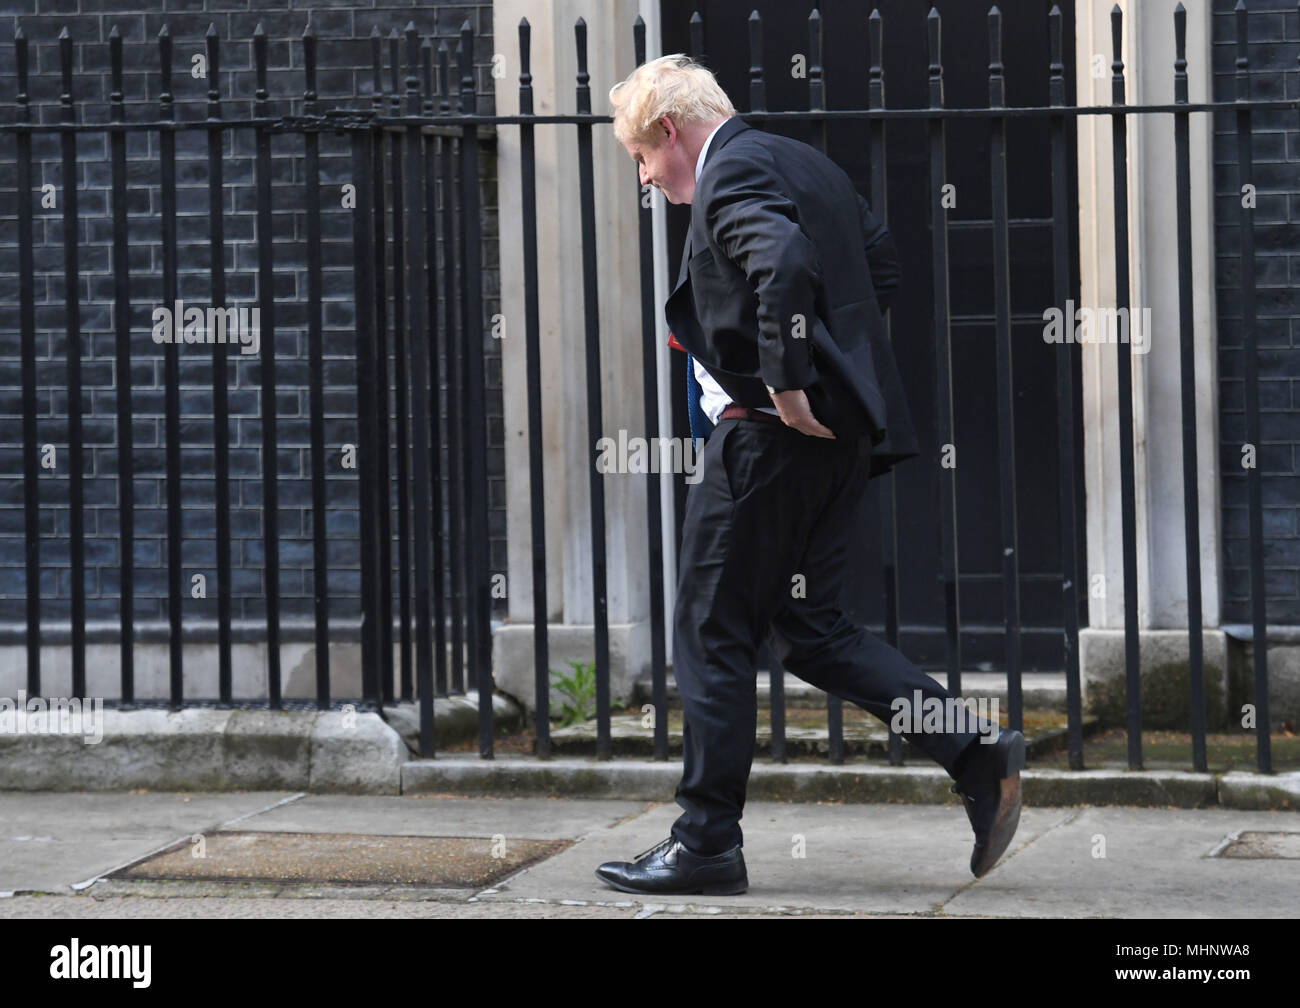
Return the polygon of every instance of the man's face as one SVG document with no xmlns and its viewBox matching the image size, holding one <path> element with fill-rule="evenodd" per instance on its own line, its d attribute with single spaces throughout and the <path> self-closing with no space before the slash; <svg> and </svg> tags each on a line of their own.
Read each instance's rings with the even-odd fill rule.
<svg viewBox="0 0 1300 1008">
<path fill-rule="evenodd" d="M 691 203 L 695 184 L 694 173 L 698 150 L 693 153 L 687 148 L 686 139 L 669 117 L 663 116 L 657 126 L 658 143 L 652 146 L 648 143 L 632 142 L 624 145 L 630 157 L 638 163 L 641 185 L 650 184 L 659 189 L 671 204 Z"/>
</svg>

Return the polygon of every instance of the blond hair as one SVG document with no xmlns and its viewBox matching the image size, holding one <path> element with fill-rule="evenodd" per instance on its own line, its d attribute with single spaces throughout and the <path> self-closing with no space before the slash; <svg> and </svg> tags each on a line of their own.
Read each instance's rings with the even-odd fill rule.
<svg viewBox="0 0 1300 1008">
<path fill-rule="evenodd" d="M 701 121 L 711 122 L 720 117 L 730 117 L 736 114 L 734 107 L 712 72 L 688 56 L 679 53 L 663 56 L 638 66 L 627 78 L 610 89 L 608 97 L 613 109 L 613 126 L 615 138 L 622 144 L 635 142 L 653 147 L 658 145 L 657 120 L 668 115 L 678 127 Z"/>
</svg>

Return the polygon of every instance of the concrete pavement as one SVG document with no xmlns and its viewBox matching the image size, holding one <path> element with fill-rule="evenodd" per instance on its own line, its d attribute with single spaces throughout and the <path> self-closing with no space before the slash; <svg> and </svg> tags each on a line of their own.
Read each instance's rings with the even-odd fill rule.
<svg viewBox="0 0 1300 1008">
<path fill-rule="evenodd" d="M 1026 807 L 1012 848 L 994 871 L 979 881 L 969 875 L 970 830 L 961 806 L 750 801 L 743 822 L 750 891 L 739 896 L 655 899 L 616 892 L 597 882 L 592 871 L 603 860 L 628 859 L 665 837 L 679 809 L 673 803 L 614 798 L 476 798 L 448 795 L 323 795 L 292 791 L 257 792 L 0 792 L 0 917 L 662 917 L 717 916 L 1130 917 L 1226 919 L 1294 917 L 1300 902 L 1300 812 L 1208 808 Z M 366 847 L 396 838 L 471 838 L 484 858 L 503 858 L 527 841 L 562 841 L 562 848 L 481 888 L 370 881 L 346 886 L 321 882 L 238 881 L 268 869 L 233 859 L 209 881 L 105 877 L 168 847 L 227 849 L 217 842 L 237 835 L 254 851 L 259 838 L 313 838 L 333 845 L 341 865 L 364 869 Z"/>
</svg>

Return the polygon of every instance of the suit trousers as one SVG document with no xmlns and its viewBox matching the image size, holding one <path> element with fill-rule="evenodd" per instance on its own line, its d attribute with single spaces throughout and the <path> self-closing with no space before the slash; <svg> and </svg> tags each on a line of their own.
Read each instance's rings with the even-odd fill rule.
<svg viewBox="0 0 1300 1008">
<path fill-rule="evenodd" d="M 869 476 L 871 442 L 810 437 L 783 425 L 736 418 L 721 420 L 707 440 L 700 461 L 703 476 L 688 490 L 674 618 L 674 674 L 683 704 L 684 769 L 674 797 L 683 810 L 671 829 L 675 838 L 700 855 L 718 854 L 742 843 L 740 823 L 755 748 L 757 655 L 764 640 L 788 672 L 889 722 L 895 698 L 947 701 L 952 695 L 892 647 L 851 621 L 840 608 L 850 542 Z M 945 717 L 940 728 L 902 735 L 956 778 L 963 750 L 989 729 L 981 722 L 973 732 L 968 718 Z"/>
</svg>

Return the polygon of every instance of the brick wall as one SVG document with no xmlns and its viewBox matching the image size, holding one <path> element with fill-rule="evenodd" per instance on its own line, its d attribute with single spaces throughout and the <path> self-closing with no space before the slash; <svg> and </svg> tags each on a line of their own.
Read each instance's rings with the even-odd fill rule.
<svg viewBox="0 0 1300 1008">
<path fill-rule="evenodd" d="M 1266 599 L 1269 624 L 1300 624 L 1300 352 L 1300 195 L 1296 194 L 1295 158 L 1300 157 L 1300 118 L 1292 111 L 1253 113 L 1253 183 L 1257 193 L 1254 214 L 1261 425 L 1257 458 L 1262 480 Z M 1220 437 L 1224 544 L 1224 623 L 1250 622 L 1247 480 L 1242 464 L 1245 426 L 1240 281 L 1240 182 L 1237 169 L 1235 115 L 1226 112 L 1216 117 L 1214 145 L 1220 388 Z M 1294 99 L 1300 95 L 1300 23 L 1295 4 L 1274 0 L 1247 0 L 1253 99 Z M 1213 22 L 1214 100 L 1234 100 L 1236 47 L 1235 0 L 1215 0 Z"/>
<path fill-rule="evenodd" d="M 478 112 L 493 112 L 491 3 L 365 7 L 318 0 L 304 6 L 296 0 L 166 0 L 167 13 L 99 0 L 10 0 L 0 18 L 0 121 L 15 121 L 13 28 L 20 23 L 29 42 L 33 119 L 59 120 L 59 31 L 66 25 L 75 44 L 74 97 L 82 120 L 100 122 L 109 119 L 109 31 L 116 25 L 123 38 L 128 120 L 157 118 L 159 29 L 165 22 L 174 41 L 173 90 L 178 120 L 204 119 L 209 82 L 189 72 L 210 23 L 220 35 L 222 116 L 252 116 L 254 91 L 252 33 L 261 22 L 269 38 L 271 113 L 301 113 L 303 85 L 301 38 L 309 7 L 317 42 L 320 106 L 371 106 L 370 31 L 377 25 L 384 35 L 413 21 L 422 38 L 447 39 L 455 81 L 455 46 L 465 19 L 474 27 Z M 116 417 L 117 390 L 111 261 L 110 170 L 106 135 L 90 133 L 78 137 L 78 174 L 87 618 L 117 619 L 121 582 Z M 313 582 L 302 135 L 273 137 L 280 574 L 283 619 L 310 619 Z M 166 503 L 163 359 L 150 334 L 152 309 L 163 301 L 158 134 L 127 135 L 132 312 L 131 365 L 134 423 L 136 616 L 144 622 L 166 614 Z M 358 616 L 359 562 L 356 471 L 339 467 L 339 445 L 356 441 L 351 212 L 341 207 L 341 186 L 350 179 L 348 138 L 326 133 L 321 136 L 324 353 L 331 616 Z M 39 134 L 33 142 L 39 443 L 56 445 L 58 466 L 40 479 L 43 620 L 67 620 L 71 613 L 61 197 L 53 209 L 40 206 L 42 183 L 63 190 L 59 137 Z M 25 590 L 17 234 L 13 134 L 0 137 L 0 475 L 0 625 L 21 623 Z M 228 347 L 234 619 L 255 619 L 264 615 L 261 484 L 260 360 Z M 212 346 L 181 346 L 180 356 L 185 585 L 194 571 L 208 575 L 208 599 L 183 599 L 186 620 L 216 618 L 215 470 L 213 459 Z M 257 260 L 253 133 L 235 129 L 224 137 L 227 305 L 255 305 Z M 207 137 L 203 130 L 176 133 L 180 298 L 203 305 L 209 301 Z M 488 336 L 487 351 L 492 570 L 505 570 L 500 351 Z M 485 319 L 498 310 L 495 165 L 490 152 L 481 155 Z"/>
</svg>

